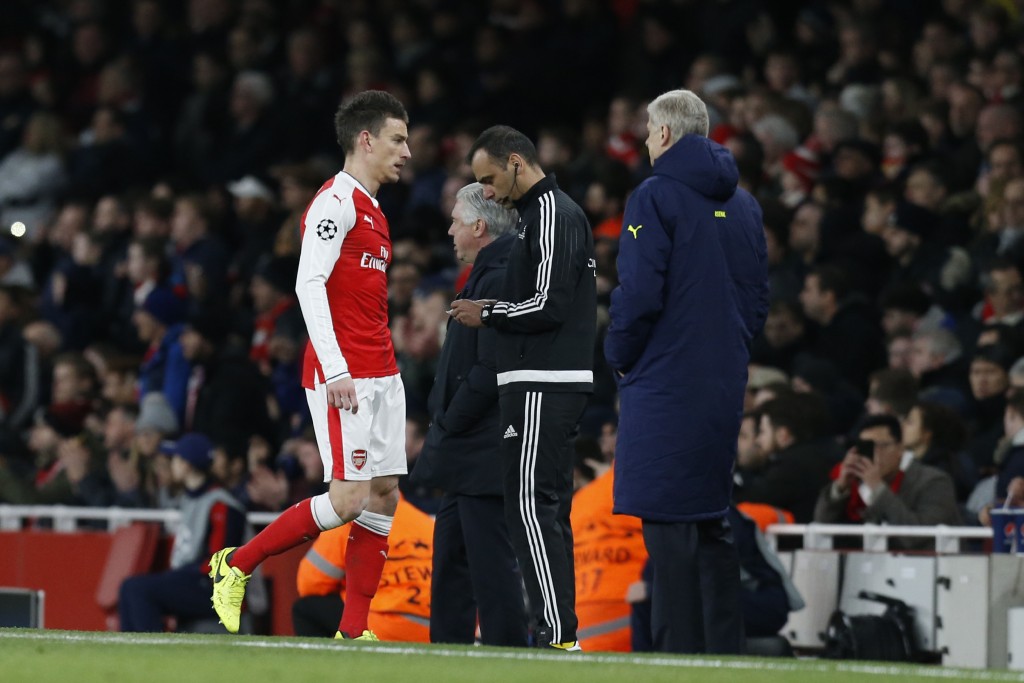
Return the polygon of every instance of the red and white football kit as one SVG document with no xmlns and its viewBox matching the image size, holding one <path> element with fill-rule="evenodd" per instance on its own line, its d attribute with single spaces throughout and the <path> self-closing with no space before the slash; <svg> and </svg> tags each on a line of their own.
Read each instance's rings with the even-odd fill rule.
<svg viewBox="0 0 1024 683">
<path fill-rule="evenodd" d="M 391 261 L 391 243 L 388 223 L 377 202 L 355 178 L 343 171 L 325 183 L 311 202 L 302 219 L 301 248 L 296 291 L 309 335 L 302 375 L 324 469 L 324 479 L 363 480 L 406 473 L 405 436 L 406 410 L 404 388 L 398 371 L 388 323 L 388 287 L 386 270 Z M 326 384 L 350 376 L 354 381 L 360 410 L 355 414 L 327 405 Z"/>
</svg>

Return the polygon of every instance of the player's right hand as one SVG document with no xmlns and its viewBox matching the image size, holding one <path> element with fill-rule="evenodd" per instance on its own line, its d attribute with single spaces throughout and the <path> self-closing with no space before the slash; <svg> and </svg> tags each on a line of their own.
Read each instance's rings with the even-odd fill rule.
<svg viewBox="0 0 1024 683">
<path fill-rule="evenodd" d="M 333 407 L 343 410 L 349 410 L 354 414 L 358 412 L 358 400 L 353 379 L 350 377 L 344 377 L 328 384 L 326 388 L 328 404 Z"/>
</svg>

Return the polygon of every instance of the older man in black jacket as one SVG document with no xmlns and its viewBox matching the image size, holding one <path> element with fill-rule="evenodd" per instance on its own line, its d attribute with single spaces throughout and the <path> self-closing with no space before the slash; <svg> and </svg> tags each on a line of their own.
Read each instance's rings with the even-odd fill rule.
<svg viewBox="0 0 1024 683">
<path fill-rule="evenodd" d="M 474 643 L 478 614 L 482 641 L 488 645 L 525 646 L 527 637 L 524 600 L 519 573 L 504 516 L 502 473 L 499 456 L 501 434 L 495 364 L 496 332 L 491 329 L 476 329 L 450 323 L 428 405 L 433 420 L 412 477 L 414 483 L 434 485 L 447 493 L 435 521 L 430 630 L 431 642 Z M 495 299 L 502 286 L 517 217 L 515 212 L 485 199 L 482 185 L 474 182 L 458 191 L 448 234 L 452 236 L 457 259 L 474 265 L 460 299 Z"/>
</svg>

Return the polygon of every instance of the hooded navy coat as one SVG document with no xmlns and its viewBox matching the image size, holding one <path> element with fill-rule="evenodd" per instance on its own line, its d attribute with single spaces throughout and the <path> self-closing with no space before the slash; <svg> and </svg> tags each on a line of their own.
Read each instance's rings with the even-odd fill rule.
<svg viewBox="0 0 1024 683">
<path fill-rule="evenodd" d="M 653 165 L 653 174 L 632 193 L 627 205 L 617 262 L 620 285 L 612 294 L 611 322 L 605 341 L 605 355 L 611 367 L 624 374 L 620 381 L 620 415 L 615 464 L 614 512 L 668 523 L 724 517 L 730 504 L 732 473 L 743 406 L 750 342 L 763 326 L 769 303 L 767 254 L 760 207 L 749 193 L 737 188 L 738 171 L 730 151 L 702 136 L 686 135 L 662 153 Z"/>
</svg>

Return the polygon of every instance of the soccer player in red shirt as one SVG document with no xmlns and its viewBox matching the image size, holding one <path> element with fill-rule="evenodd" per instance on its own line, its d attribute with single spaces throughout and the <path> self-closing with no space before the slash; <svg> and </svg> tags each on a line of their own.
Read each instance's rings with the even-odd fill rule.
<svg viewBox="0 0 1024 683">
<path fill-rule="evenodd" d="M 405 472 L 405 396 L 388 327 L 386 270 L 391 260 L 390 229 L 375 196 L 381 184 L 397 182 L 403 166 L 410 157 L 406 110 L 396 98 L 382 91 L 365 91 L 342 104 L 336 117 L 337 138 L 346 155 L 343 171 L 325 182 L 304 213 L 296 291 L 310 339 L 304 358 L 303 378 L 329 491 L 294 505 L 245 545 L 216 552 L 211 560 L 214 608 L 228 631 L 237 632 L 246 583 L 257 566 L 270 555 L 279 554 L 330 529 L 354 520 L 346 554 L 348 593 L 337 637 L 378 640 L 367 628 L 368 608 L 378 585 L 388 549 L 387 541 L 398 500 L 397 478 Z"/>
</svg>

